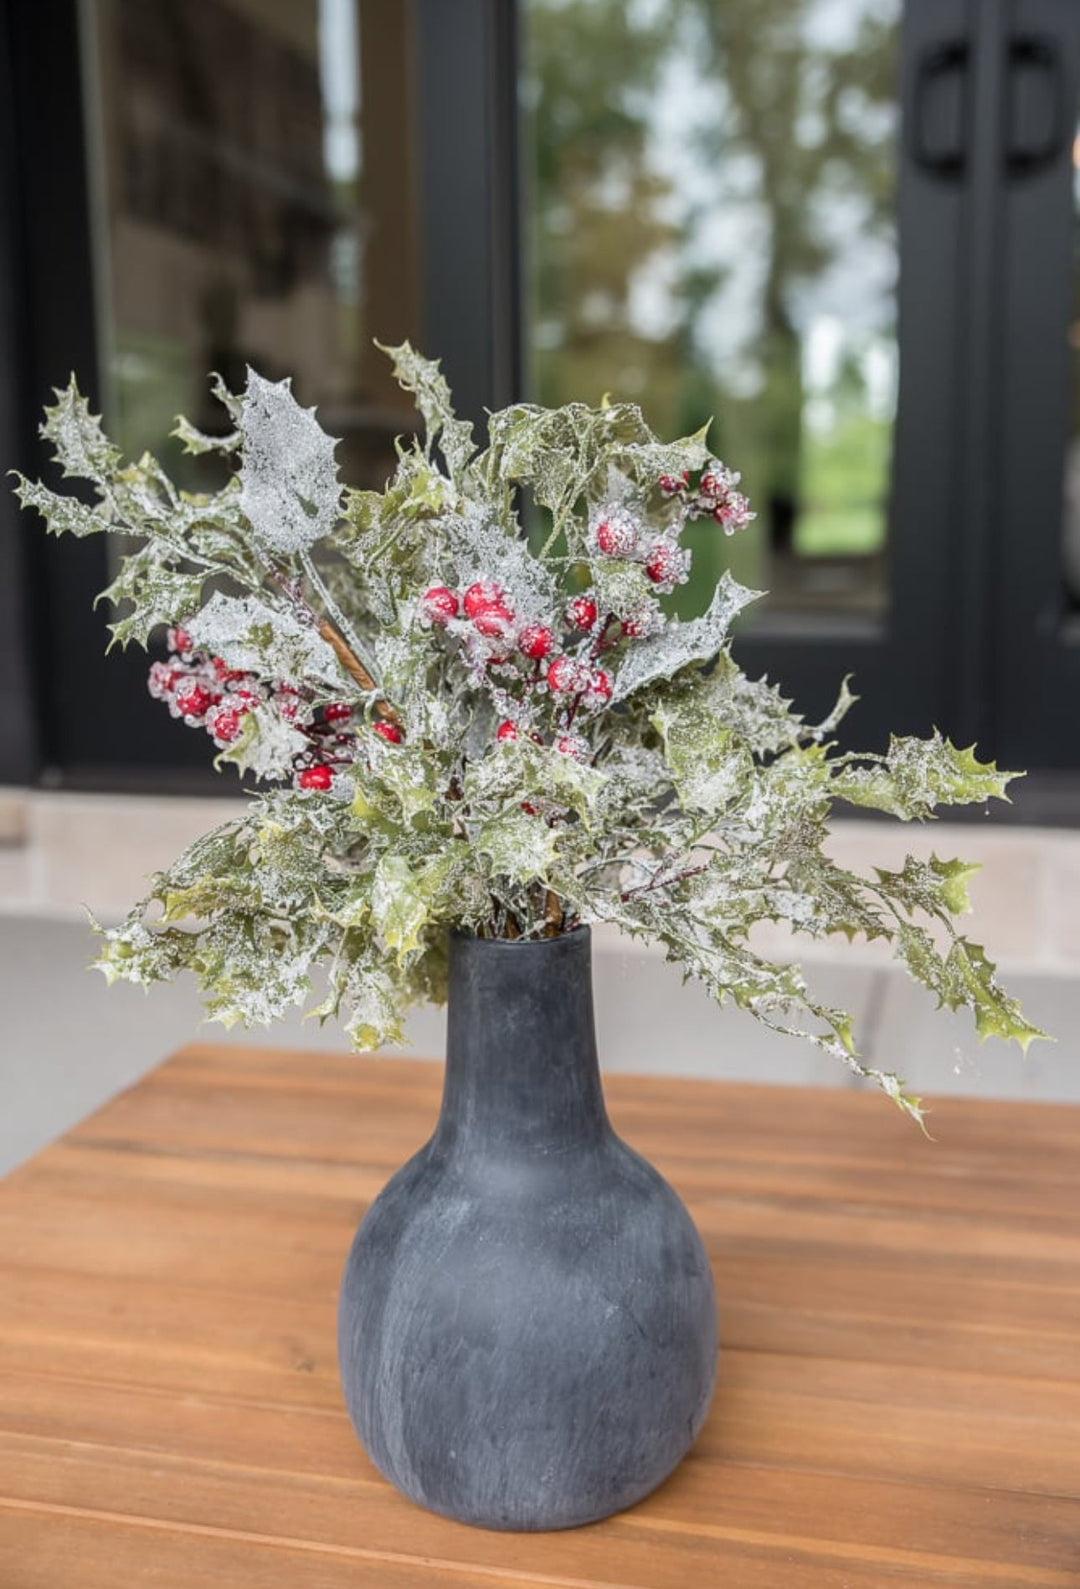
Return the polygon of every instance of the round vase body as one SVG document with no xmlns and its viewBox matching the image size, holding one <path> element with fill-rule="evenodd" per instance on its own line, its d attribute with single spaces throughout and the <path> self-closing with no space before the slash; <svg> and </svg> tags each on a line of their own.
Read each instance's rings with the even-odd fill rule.
<svg viewBox="0 0 1080 1589">
<path fill-rule="evenodd" d="M 588 929 L 527 944 L 455 936 L 451 941 L 446 1083 L 441 1114 L 434 1136 L 383 1190 L 360 1225 L 346 1265 L 339 1308 L 339 1358 L 346 1405 L 361 1440 L 380 1472 L 415 1502 L 457 1520 L 490 1528 L 539 1531 L 583 1524 L 627 1507 L 654 1489 L 677 1466 L 705 1420 L 715 1380 L 718 1338 L 715 1299 L 707 1255 L 684 1205 L 658 1173 L 614 1134 L 604 1109 L 594 1038 Z"/>
</svg>

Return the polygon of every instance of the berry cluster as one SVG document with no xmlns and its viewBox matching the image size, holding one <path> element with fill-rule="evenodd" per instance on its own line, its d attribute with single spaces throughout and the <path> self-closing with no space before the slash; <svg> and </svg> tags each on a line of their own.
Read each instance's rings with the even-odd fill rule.
<svg viewBox="0 0 1080 1589">
<path fill-rule="evenodd" d="M 691 559 L 689 551 L 678 544 L 679 523 L 659 533 L 654 528 L 642 523 L 623 505 L 605 505 L 595 511 L 590 523 L 590 540 L 595 552 L 606 558 L 642 564 L 647 577 L 660 593 L 667 593 L 688 579 Z M 624 633 L 634 639 L 658 626 L 644 609 L 628 615 L 624 621 Z"/>
<path fill-rule="evenodd" d="M 661 475 L 657 483 L 663 498 L 680 501 L 688 519 L 711 518 L 730 535 L 747 526 L 755 517 L 749 506 L 749 499 L 737 489 L 742 476 L 714 459 L 703 472 L 696 489 L 691 486 L 688 470 L 678 475 Z"/>
<path fill-rule="evenodd" d="M 203 726 L 221 749 L 231 745 L 241 734 L 244 716 L 269 697 L 253 674 L 228 667 L 222 659 L 195 648 L 193 641 L 182 627 L 167 630 L 168 661 L 155 661 L 149 670 L 148 689 L 153 697 L 166 703 L 172 716 L 182 718 L 188 726 Z M 286 697 L 296 696 L 289 686 L 283 685 L 279 688 Z"/>
<path fill-rule="evenodd" d="M 600 624 L 597 603 L 591 595 L 578 595 L 569 600 L 562 623 L 531 618 L 520 622 L 505 588 L 492 581 L 478 581 L 460 593 L 443 584 L 430 587 L 419 600 L 421 622 L 448 631 L 462 640 L 469 660 L 484 669 L 498 668 L 501 680 L 493 693 L 520 716 L 503 718 L 495 732 L 496 742 L 513 741 L 522 733 L 541 744 L 544 737 L 526 722 L 535 698 L 548 694 L 556 703 L 555 749 L 585 760 L 591 751 L 585 739 L 568 732 L 578 711 L 597 709 L 609 703 L 613 692 L 611 677 L 595 660 L 606 646 L 622 635 L 624 627 L 611 615 Z M 581 653 L 583 641 L 586 655 L 573 655 L 566 648 L 574 645 Z M 514 685 L 520 689 L 520 699 L 511 692 Z M 560 648 L 556 643 L 557 633 L 562 635 Z"/>
<path fill-rule="evenodd" d="M 346 701 L 332 701 L 316 710 L 294 685 L 285 681 L 262 681 L 252 672 L 229 668 L 223 659 L 198 648 L 182 626 L 167 630 L 168 659 L 151 664 L 147 686 L 152 697 L 165 702 L 171 714 L 193 727 L 203 727 L 221 750 L 233 744 L 241 736 L 245 717 L 255 709 L 270 707 L 279 719 L 305 737 L 309 744 L 292 758 L 292 771 L 297 788 L 328 791 L 338 768 L 352 763 L 357 743 L 355 732 L 346 731 L 354 716 L 354 707 Z M 402 736 L 397 725 L 379 720 L 372 725 L 373 730 L 390 743 L 400 743 Z"/>
</svg>

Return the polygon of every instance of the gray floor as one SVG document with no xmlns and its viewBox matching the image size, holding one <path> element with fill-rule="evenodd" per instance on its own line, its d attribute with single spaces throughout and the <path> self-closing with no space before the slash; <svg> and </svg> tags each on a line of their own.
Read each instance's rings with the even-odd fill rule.
<svg viewBox="0 0 1080 1589">
<path fill-rule="evenodd" d="M 334 1050 L 342 1046 L 339 1031 L 295 1018 L 268 1033 L 224 1033 L 217 1026 L 203 1026 L 195 990 L 185 982 L 147 992 L 125 985 L 107 989 L 101 976 L 86 970 L 94 942 L 84 926 L 27 917 L 0 917 L 0 1174 L 19 1163 L 194 1036 Z M 978 1046 L 965 1020 L 939 1015 L 931 999 L 892 970 L 821 965 L 806 973 L 823 1000 L 852 1010 L 862 1053 L 875 1065 L 899 1071 L 915 1091 L 1080 1101 L 1080 982 L 1066 977 L 1011 977 L 1031 1018 L 1058 1036 L 1057 1045 L 1033 1045 L 1027 1060 L 998 1042 Z M 608 1069 L 802 1084 L 853 1085 L 851 1074 L 809 1045 L 773 1036 L 739 1011 L 721 1010 L 653 954 L 604 952 L 596 956 L 597 1017 L 602 1057 Z M 410 1022 L 410 1053 L 440 1054 L 444 1035 L 441 1012 L 423 1009 Z"/>
</svg>

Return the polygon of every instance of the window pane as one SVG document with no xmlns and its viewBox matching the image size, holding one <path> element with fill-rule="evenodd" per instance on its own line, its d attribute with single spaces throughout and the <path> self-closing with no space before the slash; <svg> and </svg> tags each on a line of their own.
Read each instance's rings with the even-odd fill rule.
<svg viewBox="0 0 1080 1589">
<path fill-rule="evenodd" d="M 759 516 L 752 529 L 731 542 L 699 527 L 694 585 L 681 594 L 684 609 L 698 610 L 722 567 L 771 592 L 772 608 L 877 613 L 885 606 L 884 551 L 896 385 L 894 176 L 898 119 L 895 76 L 900 0 L 524 0 L 523 106 L 529 238 L 526 337 L 530 396 L 547 404 L 612 395 L 639 402 L 662 434 L 687 433 L 714 412 L 713 449 L 741 471 Z"/>
<path fill-rule="evenodd" d="M 182 458 L 166 437 L 179 410 L 207 429 L 226 429 L 227 419 L 208 391 L 207 371 L 218 370 L 232 389 L 242 387 L 248 362 L 271 379 L 292 374 L 299 399 L 319 405 L 321 422 L 344 441 L 337 455 L 352 482 L 382 481 L 392 463 L 392 436 L 411 424 L 411 415 L 372 340 L 416 336 L 419 288 L 411 158 L 407 42 L 410 8 L 362 0 L 97 0 L 92 9 L 98 126 L 91 129 L 96 162 L 103 359 L 107 417 L 127 452 L 151 447 L 184 479 L 194 482 L 213 461 Z"/>
</svg>

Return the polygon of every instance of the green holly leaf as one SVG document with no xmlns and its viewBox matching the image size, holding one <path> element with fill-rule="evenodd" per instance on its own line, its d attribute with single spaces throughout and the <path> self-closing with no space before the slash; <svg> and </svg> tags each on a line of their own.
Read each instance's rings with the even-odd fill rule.
<svg viewBox="0 0 1080 1589">
<path fill-rule="evenodd" d="M 691 664 L 706 662 L 717 656 L 728 634 L 732 621 L 743 608 L 760 597 L 761 593 L 742 586 L 725 570 L 721 577 L 707 612 L 699 618 L 683 622 L 673 619 L 656 635 L 636 642 L 628 649 L 615 681 L 613 698 L 618 702 L 657 680 L 669 680 Z"/>
<path fill-rule="evenodd" d="M 559 832 L 537 811 L 526 812 L 516 803 L 488 819 L 479 829 L 475 841 L 476 849 L 490 860 L 492 875 L 506 878 L 515 883 L 530 883 L 536 880 L 545 880 L 558 846 Z"/>
<path fill-rule="evenodd" d="M 31 482 L 16 474 L 17 483 L 15 493 L 23 507 L 35 508 L 44 519 L 49 533 L 54 535 L 71 534 L 80 538 L 118 528 L 101 505 L 89 506 L 75 497 L 59 494 L 36 482 Z"/>
<path fill-rule="evenodd" d="M 1020 774 L 998 771 L 994 762 L 980 763 L 974 755 L 974 746 L 960 751 L 937 732 L 928 740 L 891 738 L 887 755 L 874 765 L 851 765 L 847 757 L 832 775 L 832 796 L 854 805 L 885 811 L 906 820 L 930 818 L 938 806 L 979 802 L 992 798 L 1007 799 L 1006 785 Z"/>
<path fill-rule="evenodd" d="M 86 479 L 102 486 L 110 474 L 119 466 L 121 452 L 110 442 L 103 429 L 100 416 L 91 413 L 88 402 L 79 391 L 73 374 L 66 389 L 56 389 L 57 404 L 45 410 L 45 419 L 41 427 L 41 435 L 53 444 L 54 454 L 65 476 Z"/>
<path fill-rule="evenodd" d="M 392 347 L 375 344 L 391 358 L 395 377 L 401 387 L 412 395 L 427 427 L 427 449 L 429 456 L 432 445 L 438 441 L 452 477 L 457 478 L 466 468 L 475 451 L 472 427 L 465 421 L 457 419 L 452 405 L 449 387 L 441 372 L 439 362 L 422 358 L 407 341 Z"/>
</svg>

